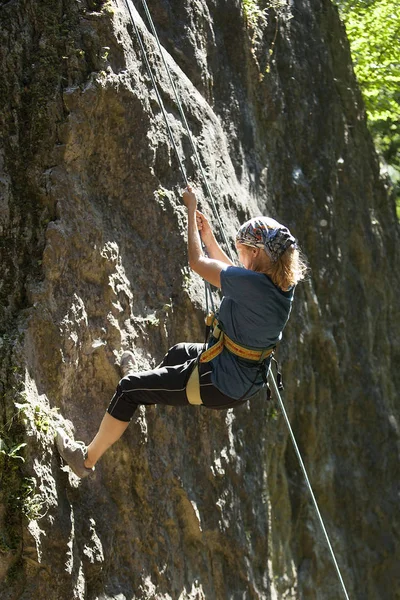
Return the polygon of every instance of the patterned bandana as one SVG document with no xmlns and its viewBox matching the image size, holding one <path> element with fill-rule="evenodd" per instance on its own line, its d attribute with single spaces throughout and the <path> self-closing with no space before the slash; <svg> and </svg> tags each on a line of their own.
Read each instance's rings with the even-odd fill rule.
<svg viewBox="0 0 400 600">
<path fill-rule="evenodd" d="M 279 259 L 289 246 L 296 244 L 296 240 L 291 234 L 288 228 L 271 218 L 260 216 L 251 219 L 243 224 L 239 229 L 236 235 L 236 241 L 247 246 L 263 248 L 266 252 L 274 263 Z"/>
</svg>

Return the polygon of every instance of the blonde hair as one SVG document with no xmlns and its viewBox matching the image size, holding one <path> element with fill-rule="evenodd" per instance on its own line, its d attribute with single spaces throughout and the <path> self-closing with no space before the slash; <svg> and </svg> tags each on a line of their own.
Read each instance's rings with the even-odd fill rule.
<svg viewBox="0 0 400 600">
<path fill-rule="evenodd" d="M 299 248 L 292 246 L 285 250 L 285 251 L 276 262 L 268 259 L 268 264 L 263 270 L 264 273 L 268 275 L 276 286 L 285 291 L 305 279 L 308 270 L 308 266 L 305 258 L 302 254 Z"/>
<path fill-rule="evenodd" d="M 258 258 L 252 268 L 253 270 L 264 273 L 269 276 L 275 285 L 284 291 L 286 291 L 290 288 L 306 278 L 307 273 L 309 269 L 305 257 L 297 246 L 289 246 L 276 262 L 272 261 L 265 251 L 261 251 Z"/>
</svg>

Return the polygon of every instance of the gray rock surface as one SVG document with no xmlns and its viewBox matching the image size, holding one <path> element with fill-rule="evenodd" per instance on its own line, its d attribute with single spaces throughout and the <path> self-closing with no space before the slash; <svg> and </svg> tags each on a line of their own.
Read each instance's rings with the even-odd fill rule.
<svg viewBox="0 0 400 600">
<path fill-rule="evenodd" d="M 141 369 L 156 365 L 170 345 L 183 340 L 202 340 L 203 286 L 187 265 L 180 170 L 123 1 L 1 0 L 0 5 L 0 231 L 1 235 L 0 590 L 1 600 L 260 599 L 338 600 L 342 593 L 276 401 L 268 405 L 262 395 L 238 410 L 214 412 L 198 409 L 149 408 L 141 411 L 122 438 L 103 458 L 93 477 L 80 482 L 63 467 L 53 445 L 54 428 L 61 423 L 87 442 L 94 435 L 118 380 L 118 359 L 123 350 L 132 347 Z M 399 293 L 399 224 L 366 127 L 364 107 L 353 74 L 347 40 L 335 8 L 326 0 L 260 3 L 265 12 L 255 28 L 246 21 L 239 1 L 161 0 L 150 7 L 195 140 L 229 237 L 243 219 L 258 213 L 274 215 L 292 228 L 309 257 L 312 277 L 296 291 L 296 303 L 279 352 L 286 383 L 284 399 L 352 600 L 394 600 L 400 598 L 399 549 Z M 188 174 L 198 190 L 204 211 L 214 219 L 201 190 L 202 183 L 155 42 L 148 30 L 138 1 L 131 7 L 158 80 L 171 127 Z"/>
</svg>

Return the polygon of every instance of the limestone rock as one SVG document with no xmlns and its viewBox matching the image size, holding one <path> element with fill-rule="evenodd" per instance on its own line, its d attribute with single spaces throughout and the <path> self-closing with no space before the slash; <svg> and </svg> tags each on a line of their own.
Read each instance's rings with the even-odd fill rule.
<svg viewBox="0 0 400 600">
<path fill-rule="evenodd" d="M 268 405 L 262 394 L 239 410 L 215 412 L 198 409 L 147 408 L 140 411 L 121 441 L 106 454 L 92 477 L 81 482 L 61 465 L 52 440 L 59 423 L 86 442 L 94 435 L 118 381 L 117 362 L 123 350 L 132 347 L 140 369 L 155 366 L 168 347 L 181 340 L 202 340 L 203 286 L 186 264 L 185 210 L 180 201 L 181 175 L 124 1 L 11 0 L 0 2 L 0 191 L 1 275 L 0 588 L 2 600 L 31 599 L 277 599 L 338 600 L 341 590 L 276 401 Z M 366 126 L 363 103 L 353 73 L 345 30 L 329 0 L 259 3 L 264 12 L 256 24 L 247 23 L 239 1 L 163 0 L 150 7 L 200 156 L 230 240 L 240 222 L 257 213 L 273 215 L 291 227 L 309 258 L 312 277 L 297 290 L 294 310 L 279 351 L 286 382 L 284 400 L 352 600 L 399 599 L 399 407 L 399 227 Z M 181 159 L 208 216 L 217 224 L 204 197 L 200 175 L 154 40 L 139 2 L 128 1 L 153 67 Z"/>
</svg>

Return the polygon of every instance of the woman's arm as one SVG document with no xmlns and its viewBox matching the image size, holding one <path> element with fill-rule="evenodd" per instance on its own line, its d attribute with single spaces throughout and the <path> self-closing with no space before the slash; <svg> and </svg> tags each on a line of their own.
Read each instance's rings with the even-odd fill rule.
<svg viewBox="0 0 400 600">
<path fill-rule="evenodd" d="M 220 276 L 221 271 L 227 267 L 227 263 L 204 256 L 201 246 L 200 236 L 198 230 L 196 216 L 196 211 L 197 203 L 195 195 L 189 185 L 183 194 L 183 199 L 188 211 L 188 248 L 189 266 L 197 273 L 207 281 L 213 285 L 219 288 L 221 287 Z"/>
<path fill-rule="evenodd" d="M 235 266 L 231 260 L 223 250 L 217 241 L 212 230 L 208 221 L 204 214 L 197 210 L 196 215 L 197 227 L 200 233 L 201 238 L 206 248 L 209 258 L 218 260 L 231 266 Z"/>
</svg>

